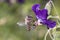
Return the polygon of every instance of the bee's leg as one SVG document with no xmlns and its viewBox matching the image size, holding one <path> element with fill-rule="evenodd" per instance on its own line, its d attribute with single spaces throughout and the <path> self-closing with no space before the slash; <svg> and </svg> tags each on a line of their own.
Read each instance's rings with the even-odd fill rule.
<svg viewBox="0 0 60 40">
<path fill-rule="evenodd" d="M 30 25 L 29 27 L 28 25 L 27 30 L 30 31 L 31 29 Z"/>
<path fill-rule="evenodd" d="M 29 23 L 31 22 L 27 23 L 27 30 L 30 31 L 31 29 L 31 23 Z"/>
</svg>

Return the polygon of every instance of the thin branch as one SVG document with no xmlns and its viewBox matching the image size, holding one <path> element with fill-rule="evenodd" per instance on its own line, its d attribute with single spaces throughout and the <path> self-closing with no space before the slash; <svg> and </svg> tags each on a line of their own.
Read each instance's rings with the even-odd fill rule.
<svg viewBox="0 0 60 40">
<path fill-rule="evenodd" d="M 51 29 L 52 31 L 51 27 L 46 33 L 44 39 L 45 40 L 46 40 L 46 38 L 48 34 L 50 31 Z"/>
</svg>

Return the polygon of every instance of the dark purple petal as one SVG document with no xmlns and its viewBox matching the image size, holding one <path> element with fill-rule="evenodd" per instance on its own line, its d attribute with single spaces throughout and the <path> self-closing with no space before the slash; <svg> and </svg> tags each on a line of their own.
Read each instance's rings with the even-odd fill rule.
<svg viewBox="0 0 60 40">
<path fill-rule="evenodd" d="M 51 20 L 46 21 L 48 22 L 48 25 L 46 25 L 50 28 L 54 28 L 56 26 L 56 22 Z"/>
<path fill-rule="evenodd" d="M 39 10 L 40 4 L 36 4 L 32 6 L 32 9 L 35 13 Z"/>
<path fill-rule="evenodd" d="M 37 18 L 38 19 L 47 19 L 48 15 L 48 13 L 47 9 L 43 9 L 41 10 L 39 9 L 40 5 L 41 4 L 36 4 L 32 6 L 32 10 L 34 11 Z"/>
<path fill-rule="evenodd" d="M 51 20 L 43 20 L 43 22 L 40 22 L 45 25 L 49 28 L 54 28 L 56 26 L 56 22 Z"/>
<path fill-rule="evenodd" d="M 48 11 L 45 9 L 41 10 L 39 10 L 39 11 L 35 13 L 37 18 L 40 19 L 38 18 L 43 19 L 47 19 L 48 15 Z"/>
</svg>

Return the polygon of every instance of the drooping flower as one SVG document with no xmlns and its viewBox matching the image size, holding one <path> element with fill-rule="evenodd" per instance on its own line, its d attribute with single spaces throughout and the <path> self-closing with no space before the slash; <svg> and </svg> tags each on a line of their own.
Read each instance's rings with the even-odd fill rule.
<svg viewBox="0 0 60 40">
<path fill-rule="evenodd" d="M 45 25 L 49 28 L 54 28 L 56 26 L 56 22 L 52 20 L 46 18 L 50 15 L 48 15 L 48 10 L 46 9 L 40 9 L 40 4 L 36 4 L 32 6 L 32 10 L 33 10 L 35 14 L 37 19 L 39 20 L 37 21 Z"/>
</svg>

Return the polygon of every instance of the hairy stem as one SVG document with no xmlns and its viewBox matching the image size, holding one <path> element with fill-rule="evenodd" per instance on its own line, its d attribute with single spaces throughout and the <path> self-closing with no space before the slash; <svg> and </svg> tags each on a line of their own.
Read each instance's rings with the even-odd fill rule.
<svg viewBox="0 0 60 40">
<path fill-rule="evenodd" d="M 50 31 L 51 29 L 52 31 L 51 27 L 46 33 L 44 39 L 45 40 L 46 40 L 46 38 L 48 34 Z"/>
</svg>

